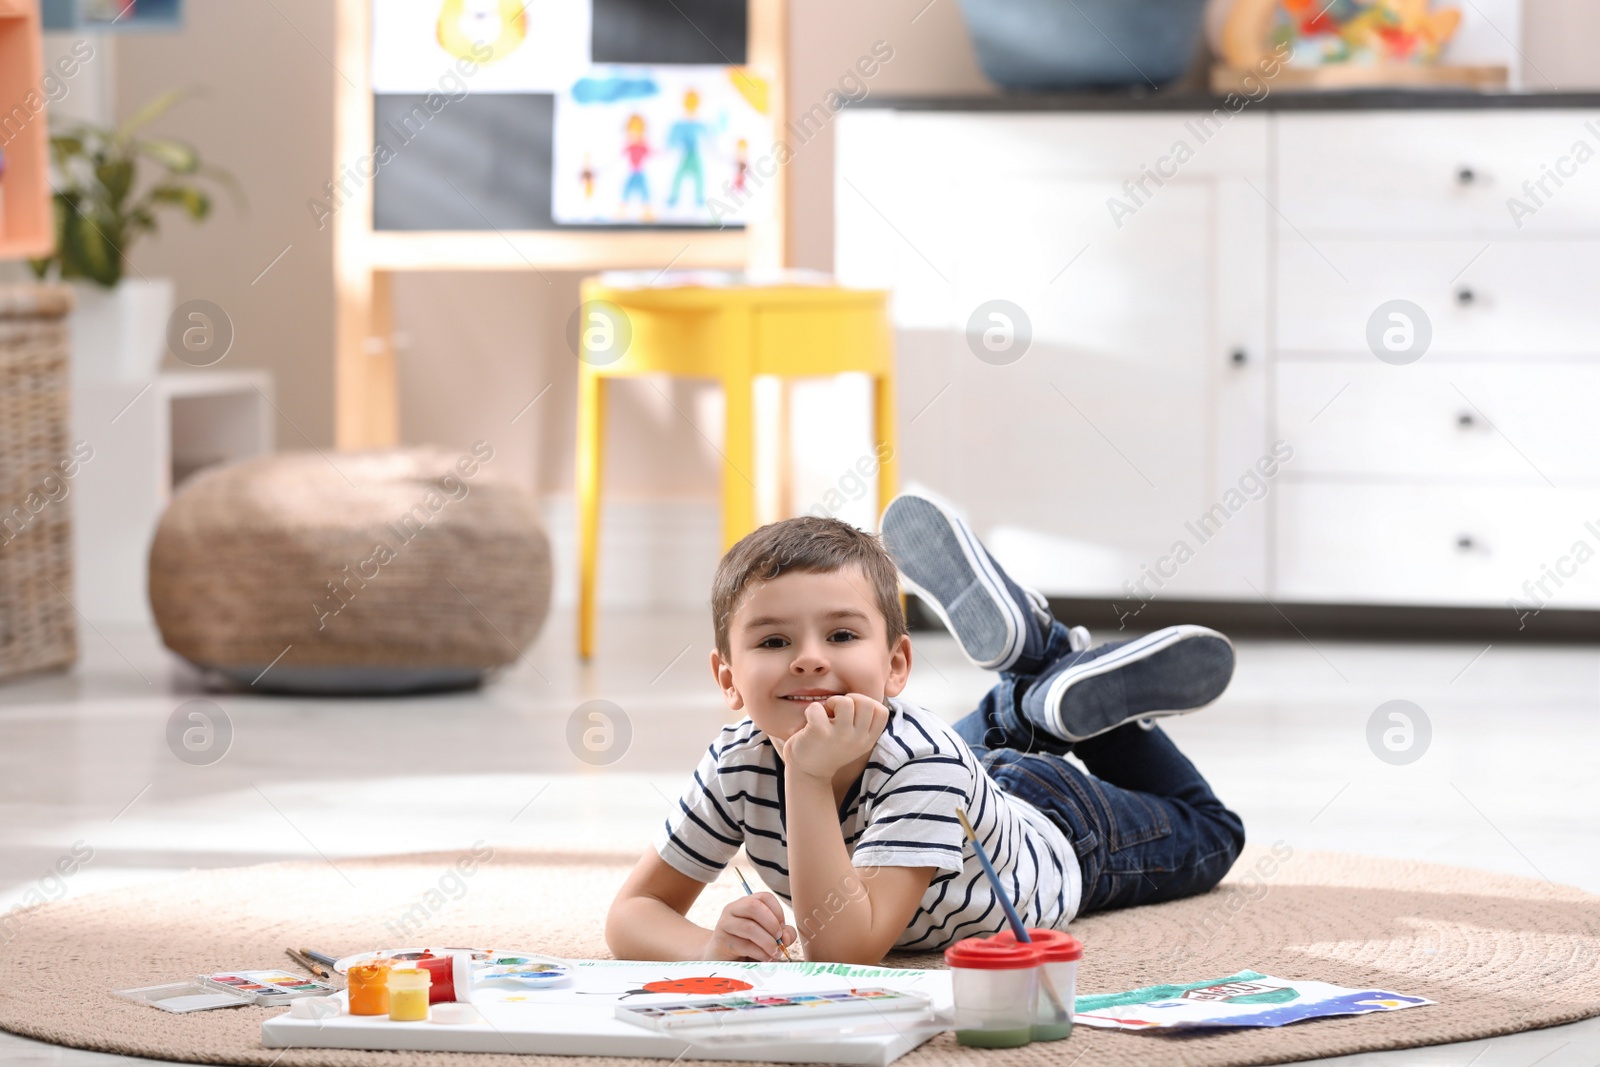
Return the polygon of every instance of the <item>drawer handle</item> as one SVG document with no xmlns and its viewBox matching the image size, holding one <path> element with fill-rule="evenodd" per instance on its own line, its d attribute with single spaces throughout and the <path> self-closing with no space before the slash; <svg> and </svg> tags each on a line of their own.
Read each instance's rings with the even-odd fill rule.
<svg viewBox="0 0 1600 1067">
<path fill-rule="evenodd" d="M 1469 412 L 1461 412 L 1457 418 L 1458 425 L 1465 430 L 1474 427 L 1477 420 L 1473 413 Z"/>
<path fill-rule="evenodd" d="M 1468 287 L 1462 287 L 1456 291 L 1455 296 L 1456 301 L 1459 306 L 1466 307 L 1473 305 L 1476 299 L 1474 291 Z"/>
<path fill-rule="evenodd" d="M 1463 165 L 1458 168 L 1455 175 L 1457 183 L 1464 186 L 1473 184 L 1477 179 L 1477 175 L 1473 168 L 1469 166 Z"/>
<path fill-rule="evenodd" d="M 1233 365 L 1238 366 L 1244 366 L 1248 361 L 1248 355 L 1245 349 L 1241 348 L 1233 348 L 1230 354 L 1230 359 Z"/>
<path fill-rule="evenodd" d="M 1473 550 L 1478 547 L 1478 544 L 1472 536 L 1467 534 L 1460 534 L 1456 540 L 1456 547 L 1459 551 L 1468 552 Z"/>
</svg>

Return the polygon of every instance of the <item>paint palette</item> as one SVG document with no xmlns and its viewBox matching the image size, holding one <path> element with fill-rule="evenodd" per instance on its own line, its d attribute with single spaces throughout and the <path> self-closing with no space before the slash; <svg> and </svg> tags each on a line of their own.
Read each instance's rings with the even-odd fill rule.
<svg viewBox="0 0 1600 1067">
<path fill-rule="evenodd" d="M 883 988 L 864 988 L 790 994 L 727 996 L 680 1003 L 645 1005 L 616 1005 L 616 1018 L 641 1026 L 658 1030 L 675 1030 L 774 1022 L 792 1023 L 806 1020 L 867 1013 L 884 1013 L 915 1010 L 926 1014 L 931 1008 L 930 998 L 919 994 Z"/>
<path fill-rule="evenodd" d="M 466 952 L 470 954 L 474 967 L 486 966 L 496 956 L 527 956 L 532 954 L 494 949 L 458 946 L 454 947 L 431 947 L 387 948 L 353 954 L 339 959 L 334 963 L 333 968 L 337 973 L 345 974 L 352 965 L 380 959 L 403 961 L 412 961 L 428 956 L 445 956 L 453 953 Z"/>
<path fill-rule="evenodd" d="M 338 992 L 336 987 L 307 977 L 279 970 L 223 972 L 199 977 L 200 984 L 211 990 L 235 994 L 258 1004 L 269 1005 L 288 1002 L 301 997 L 314 996 L 329 996 Z"/>
<path fill-rule="evenodd" d="M 507 953 L 493 956 L 484 966 L 475 965 L 473 975 L 475 982 L 491 982 L 528 989 L 559 988 L 570 984 L 572 980 L 571 968 L 567 962 L 553 957 L 521 953 Z"/>
</svg>

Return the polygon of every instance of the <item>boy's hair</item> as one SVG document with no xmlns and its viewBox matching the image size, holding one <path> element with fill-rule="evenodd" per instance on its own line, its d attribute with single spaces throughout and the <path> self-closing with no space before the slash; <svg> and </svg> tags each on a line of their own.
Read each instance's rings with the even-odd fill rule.
<svg viewBox="0 0 1600 1067">
<path fill-rule="evenodd" d="M 897 570 L 878 537 L 834 518 L 807 515 L 786 519 L 760 527 L 733 546 L 720 561 L 713 582 L 711 602 L 717 650 L 725 660 L 730 656 L 729 625 L 742 597 L 752 581 L 770 581 L 787 572 L 829 573 L 858 565 L 872 587 L 874 601 L 886 624 L 888 647 L 893 648 L 900 636 L 908 632 L 900 600 Z"/>
</svg>

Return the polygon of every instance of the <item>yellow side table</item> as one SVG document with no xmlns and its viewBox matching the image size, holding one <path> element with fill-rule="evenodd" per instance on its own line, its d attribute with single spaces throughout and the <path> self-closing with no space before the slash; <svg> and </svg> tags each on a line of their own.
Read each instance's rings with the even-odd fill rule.
<svg viewBox="0 0 1600 1067">
<path fill-rule="evenodd" d="M 894 416 L 893 351 L 886 291 L 850 289 L 830 284 L 627 285 L 605 276 L 584 280 L 579 321 L 579 364 L 576 477 L 579 518 L 579 653 L 587 659 L 593 651 L 606 378 L 662 374 L 720 380 L 724 391 L 726 416 L 723 452 L 723 551 L 755 528 L 753 382 L 759 374 L 793 378 L 861 372 L 874 378 L 874 442 L 879 452 L 879 512 L 895 494 L 897 459 Z"/>
</svg>

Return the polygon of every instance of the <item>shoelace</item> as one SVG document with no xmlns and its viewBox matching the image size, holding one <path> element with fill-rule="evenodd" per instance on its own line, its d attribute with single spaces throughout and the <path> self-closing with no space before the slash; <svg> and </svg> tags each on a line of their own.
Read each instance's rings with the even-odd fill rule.
<svg viewBox="0 0 1600 1067">
<path fill-rule="evenodd" d="M 1070 652 L 1080 652 L 1090 648 L 1091 636 L 1086 627 L 1079 625 L 1070 628 L 1068 634 Z"/>
</svg>

